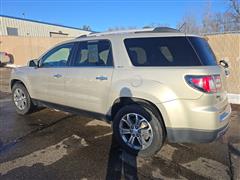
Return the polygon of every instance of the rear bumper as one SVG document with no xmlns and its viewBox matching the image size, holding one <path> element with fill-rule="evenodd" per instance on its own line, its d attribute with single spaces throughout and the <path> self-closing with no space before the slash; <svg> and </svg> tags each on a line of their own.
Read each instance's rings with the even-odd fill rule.
<svg viewBox="0 0 240 180">
<path fill-rule="evenodd" d="M 167 137 L 170 143 L 171 142 L 176 142 L 181 143 L 179 142 L 190 143 L 206 143 L 211 142 L 218 139 L 220 137 L 225 134 L 228 129 L 229 125 L 229 122 L 228 124 L 221 128 L 215 130 L 209 131 L 201 130 L 185 129 L 181 129 L 167 128 Z"/>
<path fill-rule="evenodd" d="M 207 104 L 199 105 L 201 101 L 197 100 L 177 100 L 169 102 L 163 104 L 165 110 L 164 119 L 167 131 L 167 137 L 170 142 L 191 143 L 211 142 L 217 139 L 227 131 L 229 125 L 231 113 L 231 107 L 226 98 L 224 100 L 214 106 L 208 106 L 208 101 L 205 102 Z"/>
</svg>

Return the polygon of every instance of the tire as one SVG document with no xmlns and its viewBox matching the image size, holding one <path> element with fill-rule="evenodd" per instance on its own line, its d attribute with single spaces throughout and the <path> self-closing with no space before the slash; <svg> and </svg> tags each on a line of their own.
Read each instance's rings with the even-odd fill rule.
<svg viewBox="0 0 240 180">
<path fill-rule="evenodd" d="M 12 100 L 15 106 L 15 108 L 18 114 L 23 115 L 29 114 L 29 113 L 33 112 L 36 108 L 37 107 L 33 104 L 29 94 L 27 90 L 23 84 L 17 82 L 17 83 L 14 84 L 12 90 Z M 19 95 L 18 98 L 20 97 L 22 98 L 22 102 L 21 99 L 17 104 L 16 100 L 18 94 Z M 21 104 L 22 103 L 22 106 L 20 106 Z"/>
<path fill-rule="evenodd" d="M 165 134 L 163 122 L 160 116 L 157 119 L 157 115 L 149 108 L 136 104 L 131 105 L 127 105 L 123 107 L 118 111 L 113 120 L 113 130 L 114 138 L 119 142 L 120 146 L 128 152 L 138 156 L 147 157 L 152 156 L 160 150 L 164 142 L 165 138 Z M 125 120 L 129 118 L 133 125 L 129 132 L 128 128 L 130 123 Z M 138 119 L 137 122 L 138 126 L 134 127 L 136 123 L 134 119 Z M 134 141 L 130 141 L 131 136 L 133 136 Z M 142 143 L 142 145 L 138 142 L 148 142 L 146 143 Z M 129 141 L 134 142 L 129 144 Z"/>
</svg>

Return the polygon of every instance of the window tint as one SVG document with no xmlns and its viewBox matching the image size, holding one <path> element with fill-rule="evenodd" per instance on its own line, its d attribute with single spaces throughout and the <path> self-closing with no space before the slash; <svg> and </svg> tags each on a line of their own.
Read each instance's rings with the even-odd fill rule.
<svg viewBox="0 0 240 180">
<path fill-rule="evenodd" d="M 133 65 L 138 66 L 201 66 L 201 63 L 199 59 L 194 50 L 189 42 L 186 37 L 157 37 L 155 38 L 137 38 L 125 39 L 124 42 L 129 56 Z"/>
<path fill-rule="evenodd" d="M 205 39 L 197 37 L 188 37 L 197 53 L 200 58 L 202 63 L 203 63 L 203 65 L 209 66 L 213 65 L 217 65 L 215 54 L 213 52 L 211 48 Z"/>
<path fill-rule="evenodd" d="M 66 66 L 68 61 L 69 61 L 72 48 L 73 48 L 73 44 L 66 44 L 55 48 L 49 52 L 42 58 L 42 62 L 41 66 L 44 67 L 59 67 Z"/>
<path fill-rule="evenodd" d="M 76 58 L 74 64 L 74 66 L 112 66 L 113 64 L 111 48 L 111 45 L 109 41 L 105 40 L 102 40 L 98 41 L 90 42 L 84 41 L 86 42 L 80 42 Z"/>
</svg>

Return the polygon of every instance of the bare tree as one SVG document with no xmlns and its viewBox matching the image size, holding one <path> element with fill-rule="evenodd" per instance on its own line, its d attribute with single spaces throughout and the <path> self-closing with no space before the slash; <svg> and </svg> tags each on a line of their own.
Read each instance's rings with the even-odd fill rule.
<svg viewBox="0 0 240 180">
<path fill-rule="evenodd" d="M 240 17 L 240 4 L 239 0 L 230 0 L 230 11 L 233 17 L 237 18 L 238 21 Z"/>
<path fill-rule="evenodd" d="M 238 0 L 229 0 L 230 4 L 229 2 L 229 6 L 230 6 L 228 11 L 227 12 L 231 19 L 231 22 L 234 23 L 235 27 L 234 25 L 234 30 L 240 30 L 240 1 Z"/>
<path fill-rule="evenodd" d="M 219 23 L 214 22 L 213 17 L 213 15 L 211 11 L 211 3 L 210 0 L 205 8 L 203 15 L 202 22 L 201 32 L 204 33 L 209 33 L 215 31 L 213 32 L 217 32 L 220 30 L 216 28 L 220 28 L 218 24 Z"/>
<path fill-rule="evenodd" d="M 226 11 L 224 12 L 218 12 L 214 13 L 211 8 L 211 3 L 209 2 L 206 7 L 203 14 L 202 18 L 202 22 L 200 24 L 196 22 L 196 20 L 194 16 L 190 14 L 184 16 L 180 22 L 178 23 L 178 27 L 185 22 L 185 27 L 183 27 L 183 31 L 187 32 L 188 33 L 211 33 L 222 32 L 239 31 L 240 29 L 240 5 L 239 0 L 227 0 L 228 4 L 229 2 L 229 7 L 227 8 L 226 6 Z"/>
<path fill-rule="evenodd" d="M 116 26 L 118 27 L 112 27 L 108 28 L 107 32 L 108 31 L 115 31 L 126 30 L 135 29 L 138 27 L 134 26 L 126 27 L 122 27 L 118 26 L 120 27 Z"/>
<path fill-rule="evenodd" d="M 181 26 L 181 31 L 185 32 L 186 33 L 190 33 L 199 34 L 201 32 L 201 28 L 197 22 L 196 18 L 193 14 L 189 13 L 185 15 L 182 19 L 177 25 L 178 30 Z"/>
</svg>

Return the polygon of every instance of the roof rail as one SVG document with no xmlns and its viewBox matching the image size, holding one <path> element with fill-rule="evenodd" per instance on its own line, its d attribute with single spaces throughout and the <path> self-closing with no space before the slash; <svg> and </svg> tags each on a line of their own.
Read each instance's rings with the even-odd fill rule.
<svg viewBox="0 0 240 180">
<path fill-rule="evenodd" d="M 75 39 L 87 37 L 87 35 L 85 34 L 83 35 L 81 35 L 75 38 Z"/>
<path fill-rule="evenodd" d="M 143 32 L 153 31 L 153 28 L 149 28 L 147 29 L 138 29 L 122 30 L 110 31 L 106 32 L 96 33 L 91 33 L 87 36 L 89 37 L 98 36 L 106 35 L 121 34 L 126 34 L 130 33 Z"/>
<path fill-rule="evenodd" d="M 99 33 L 95 31 L 94 31 L 88 34 L 84 34 L 77 37 L 75 39 L 88 37 L 89 35 Z"/>
<path fill-rule="evenodd" d="M 138 31 L 134 33 L 140 33 L 144 32 L 147 33 L 145 32 L 150 33 L 168 33 L 166 32 L 173 33 L 180 33 L 182 32 L 178 30 L 173 28 L 167 27 L 158 27 L 154 28 L 149 31 Z"/>
<path fill-rule="evenodd" d="M 169 32 L 176 33 L 182 32 L 178 30 L 173 28 L 167 27 L 155 27 L 157 28 L 153 28 L 137 29 L 125 30 L 105 32 L 97 33 L 91 33 L 87 35 L 83 35 L 76 38 L 90 37 L 94 37 L 106 35 L 120 34 L 137 33 L 165 33 Z"/>
</svg>

